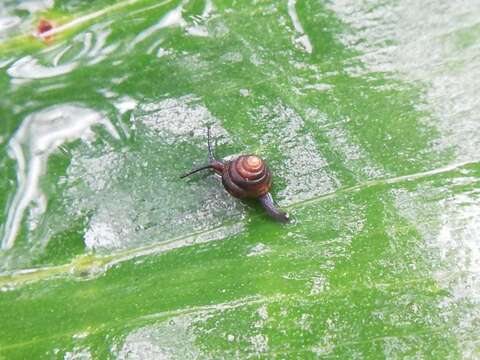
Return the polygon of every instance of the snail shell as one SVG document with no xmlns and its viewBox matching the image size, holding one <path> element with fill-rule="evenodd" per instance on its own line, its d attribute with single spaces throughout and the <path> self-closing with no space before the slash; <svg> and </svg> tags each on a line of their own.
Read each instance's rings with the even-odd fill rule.
<svg viewBox="0 0 480 360">
<path fill-rule="evenodd" d="M 225 164 L 222 173 L 222 182 L 226 190 L 233 196 L 239 198 L 257 198 L 265 194 L 270 190 L 272 183 L 272 173 L 268 168 L 264 160 L 257 156 L 253 155 L 242 155 L 232 161 Z"/>
</svg>

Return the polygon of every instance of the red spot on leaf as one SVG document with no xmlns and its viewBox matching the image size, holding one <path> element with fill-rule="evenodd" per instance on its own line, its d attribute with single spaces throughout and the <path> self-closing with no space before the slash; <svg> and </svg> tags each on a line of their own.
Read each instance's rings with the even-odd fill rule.
<svg viewBox="0 0 480 360">
<path fill-rule="evenodd" d="M 43 36 L 43 34 L 48 32 L 54 28 L 54 24 L 52 22 L 45 19 L 41 19 L 37 27 L 37 33 L 47 42 L 51 40 L 53 36 L 51 35 Z"/>
</svg>

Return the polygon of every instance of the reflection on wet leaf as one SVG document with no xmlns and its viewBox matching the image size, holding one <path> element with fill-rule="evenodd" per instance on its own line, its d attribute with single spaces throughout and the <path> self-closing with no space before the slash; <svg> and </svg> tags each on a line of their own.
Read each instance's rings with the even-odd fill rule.
<svg viewBox="0 0 480 360">
<path fill-rule="evenodd" d="M 0 75 L 0 86 L 5 90 L 0 99 L 1 194 L 0 307 L 0 355 L 9 358 L 300 358 L 320 357 L 343 358 L 478 358 L 479 255 L 476 240 L 479 229 L 478 83 L 472 80 L 479 71 L 478 20 L 480 9 L 474 2 L 329 2 L 298 1 L 246 3 L 204 0 L 172 1 L 128 0 L 114 3 L 97 0 L 87 6 L 75 0 L 29 1 L 22 5 L 27 12 L 16 11 L 12 1 L 0 5 Z M 211 126 L 220 159 L 243 153 L 257 153 L 267 160 L 274 174 L 273 196 L 292 214 L 293 222 L 283 226 L 269 220 L 259 208 L 228 196 L 216 176 L 206 173 L 181 181 L 178 175 L 206 161 L 206 127 Z M 31 35 L 40 16 L 59 22 L 50 32 L 55 40 L 46 44 Z"/>
<path fill-rule="evenodd" d="M 9 249 L 14 245 L 24 213 L 32 201 L 36 205 L 31 211 L 32 219 L 28 225 L 32 231 L 37 226 L 38 218 L 46 211 L 47 200 L 39 187 L 40 178 L 46 171 L 48 156 L 64 143 L 81 138 L 87 139 L 92 136 L 91 127 L 97 124 L 105 126 L 111 135 L 118 138 L 118 134 L 112 124 L 100 114 L 92 110 L 74 105 L 65 104 L 49 108 L 30 115 L 24 121 L 9 142 L 10 156 L 17 161 L 17 191 L 9 208 L 6 222 L 3 228 L 2 249 Z"/>
</svg>

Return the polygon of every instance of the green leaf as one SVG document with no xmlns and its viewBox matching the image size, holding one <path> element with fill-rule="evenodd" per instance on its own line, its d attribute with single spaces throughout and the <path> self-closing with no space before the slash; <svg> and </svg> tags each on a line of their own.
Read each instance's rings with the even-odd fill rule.
<svg viewBox="0 0 480 360">
<path fill-rule="evenodd" d="M 0 234 L 0 358 L 209 358 L 475 358 L 479 356 L 479 255 L 478 248 L 480 177 L 477 84 L 473 79 L 479 75 L 478 5 L 371 2 L 281 2 L 100 0 L 87 4 L 74 0 L 61 0 L 42 12 L 19 13 L 9 2 L 0 10 L 21 20 L 0 45 L 0 86 L 5 89 L 0 100 L 1 193 Z M 266 159 L 274 175 L 272 195 L 293 220 L 286 226 L 273 222 L 255 202 L 241 202 L 226 194 L 218 178 L 207 172 L 180 181 L 179 175 L 207 161 L 206 128 L 211 125 L 218 158 L 253 152 Z M 46 42 L 29 34 L 42 17 L 56 24 L 51 39 Z"/>
</svg>

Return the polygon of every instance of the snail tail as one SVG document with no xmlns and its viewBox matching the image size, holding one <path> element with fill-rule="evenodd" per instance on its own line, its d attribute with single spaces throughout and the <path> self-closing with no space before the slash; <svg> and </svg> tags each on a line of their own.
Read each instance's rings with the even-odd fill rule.
<svg viewBox="0 0 480 360">
<path fill-rule="evenodd" d="M 270 193 L 266 193 L 266 194 L 260 197 L 259 200 L 261 204 L 269 215 L 273 218 L 280 222 L 285 223 L 289 221 L 289 215 L 284 212 L 279 210 L 276 206 L 272 197 Z"/>
</svg>

